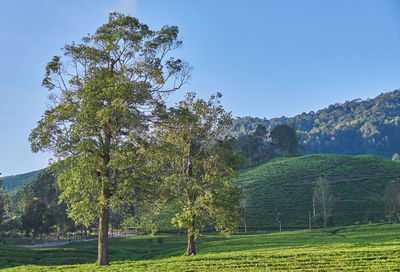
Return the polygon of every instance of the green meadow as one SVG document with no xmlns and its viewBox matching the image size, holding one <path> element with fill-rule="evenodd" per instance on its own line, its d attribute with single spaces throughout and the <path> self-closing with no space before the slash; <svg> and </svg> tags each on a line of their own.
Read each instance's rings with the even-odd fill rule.
<svg viewBox="0 0 400 272">
<path fill-rule="evenodd" d="M 197 245 L 198 255 L 191 257 L 185 257 L 186 237 L 182 235 L 172 234 L 164 234 L 153 236 L 138 236 L 114 238 L 110 240 L 110 252 L 111 264 L 107 267 L 99 267 L 95 265 L 97 250 L 97 241 L 71 243 L 65 246 L 46 248 L 26 248 L 4 245 L 0 247 L 0 267 L 5 271 L 400 271 L 400 224 L 371 224 L 276 233 L 254 233 L 234 235 L 229 239 L 213 234 L 203 234 L 199 237 Z"/>
</svg>

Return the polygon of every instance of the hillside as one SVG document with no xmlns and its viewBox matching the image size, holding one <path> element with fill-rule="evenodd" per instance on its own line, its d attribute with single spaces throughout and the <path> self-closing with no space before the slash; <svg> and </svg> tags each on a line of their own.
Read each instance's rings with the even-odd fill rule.
<svg viewBox="0 0 400 272">
<path fill-rule="evenodd" d="M 335 104 L 316 112 L 302 113 L 291 118 L 283 117 L 270 119 L 266 119 L 247 117 L 242 117 L 236 118 L 231 126 L 226 130 L 222 136 L 229 135 L 235 137 L 253 132 L 258 124 L 263 124 L 269 132 L 277 125 L 282 124 L 286 124 L 295 122 L 298 133 L 300 137 L 300 143 L 307 148 L 306 154 L 318 154 L 322 153 L 355 155 L 362 154 L 372 154 L 381 155 L 390 158 L 395 152 L 400 153 L 400 90 L 394 91 L 382 94 L 373 99 L 363 100 L 358 99 Z"/>
<path fill-rule="evenodd" d="M 17 191 L 21 188 L 24 184 L 32 182 L 37 176 L 40 172 L 45 171 L 43 170 L 37 170 L 39 171 L 35 171 L 23 174 L 10 176 L 4 177 L 0 179 L 2 182 L 2 186 L 4 187 L 5 191 L 9 193 Z"/>
<path fill-rule="evenodd" d="M 238 178 L 238 182 L 244 189 L 247 196 L 247 227 L 255 229 L 277 227 L 276 216 L 279 211 L 282 215 L 282 221 L 283 227 L 308 227 L 308 214 L 312 209 L 312 202 L 313 184 L 318 177 L 325 175 L 331 185 L 332 193 L 336 199 L 332 222 L 336 225 L 348 225 L 368 222 L 367 217 L 371 217 L 373 222 L 379 222 L 386 220 L 382 200 L 383 191 L 388 181 L 400 175 L 400 163 L 373 155 L 350 156 L 344 155 L 306 155 L 306 156 L 287 158 L 278 158 L 256 167 L 241 172 Z"/>
</svg>

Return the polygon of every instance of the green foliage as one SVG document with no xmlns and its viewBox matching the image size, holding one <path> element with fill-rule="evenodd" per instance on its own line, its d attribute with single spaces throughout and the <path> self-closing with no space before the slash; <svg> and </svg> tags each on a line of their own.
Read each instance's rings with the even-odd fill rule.
<svg viewBox="0 0 400 272">
<path fill-rule="evenodd" d="M 42 233 L 49 232 L 47 224 L 45 222 L 45 217 L 46 207 L 44 203 L 39 200 L 39 198 L 33 198 L 24 208 L 24 213 L 22 216 L 22 229 L 27 230 L 27 232 L 32 231 L 33 238 Z"/>
<path fill-rule="evenodd" d="M 275 155 L 272 147 L 268 141 L 267 143 L 267 138 L 264 132 L 266 128 L 262 127 L 257 131 L 252 134 L 243 135 L 234 140 L 234 148 L 245 158 L 245 162 L 242 166 L 248 167 L 257 164 L 264 162 L 271 158 Z"/>
<path fill-rule="evenodd" d="M 23 230 L 27 233 L 32 232 L 34 237 L 42 233 L 48 233 L 54 231 L 55 228 L 62 229 L 64 225 L 69 223 L 66 214 L 66 205 L 59 203 L 59 198 L 60 192 L 54 177 L 50 172 L 44 172 L 39 174 L 33 182 L 24 185 L 16 195 L 14 201 L 18 202 L 20 206 L 21 217 L 22 223 L 21 230 Z"/>
<path fill-rule="evenodd" d="M 272 141 L 273 147 L 279 149 L 279 151 L 283 154 L 288 154 L 294 156 L 298 154 L 299 144 L 299 140 L 295 129 L 294 124 L 291 126 L 285 124 L 283 125 L 277 125 L 270 133 L 270 137 Z"/>
<path fill-rule="evenodd" d="M 395 91 L 382 94 L 373 99 L 362 100 L 358 99 L 348 102 L 335 104 L 316 112 L 303 113 L 290 118 L 284 117 L 268 119 L 264 119 L 248 117 L 241 117 L 234 119 L 232 125 L 225 130 L 221 135 L 222 137 L 229 136 L 238 137 L 246 134 L 250 134 L 255 130 L 257 125 L 263 124 L 269 132 L 278 125 L 296 123 L 297 134 L 299 135 L 300 145 L 305 146 L 307 154 L 318 154 L 323 153 L 356 155 L 357 154 L 375 154 L 391 158 L 394 152 L 400 153 L 400 89 Z"/>
<path fill-rule="evenodd" d="M 109 211 L 111 207 L 135 197 L 142 176 L 140 169 L 142 164 L 140 153 L 142 139 L 151 122 L 156 122 L 164 112 L 164 99 L 167 94 L 177 90 L 186 82 L 190 69 L 182 60 L 173 58 L 170 53 L 183 43 L 177 38 L 178 28 L 174 26 L 165 26 L 157 31 L 150 30 L 148 26 L 141 23 L 135 18 L 118 13 L 111 13 L 107 23 L 99 27 L 94 34 L 83 38 L 81 42 L 68 44 L 62 49 L 64 57 L 56 56 L 48 63 L 42 85 L 51 91 L 51 105 L 30 135 L 31 148 L 33 152 L 49 150 L 58 158 L 63 160 L 57 166 L 59 185 L 62 191 L 60 197 L 68 206 L 68 215 L 77 222 L 87 226 L 99 217 L 99 265 L 108 265 L 108 250 L 106 242 L 108 235 Z M 136 158 L 135 162 L 129 161 L 123 157 Z"/>
<path fill-rule="evenodd" d="M 400 249 L 400 229 L 398 224 L 390 224 L 380 225 L 372 224 L 367 225 L 340 227 L 277 233 L 238 235 L 233 235 L 231 239 L 225 239 L 216 235 L 202 235 L 198 241 L 198 247 L 202 249 L 199 254 L 191 258 L 184 258 L 181 253 L 187 243 L 184 235 L 162 235 L 157 237 L 143 236 L 116 238 L 110 240 L 111 258 L 112 267 L 97 267 L 93 264 L 96 259 L 96 242 L 74 243 L 62 247 L 46 248 L 26 248 L 6 246 L 0 246 L 0 267 L 5 271 L 133 271 L 281 271 L 394 271 L 398 270 L 398 253 Z M 158 238 L 162 238 L 163 243 L 157 243 Z"/>
<path fill-rule="evenodd" d="M 219 102 L 220 94 L 213 96 L 207 101 L 200 99 L 196 99 L 194 93 L 188 93 L 185 100 L 180 102 L 175 108 L 171 108 L 169 118 L 164 121 L 164 125 L 157 127 L 156 133 L 158 137 L 158 146 L 156 146 L 154 161 L 159 163 L 163 181 L 161 185 L 164 189 L 163 194 L 168 201 L 176 202 L 179 208 L 172 222 L 178 226 L 187 228 L 189 233 L 193 234 L 195 240 L 200 228 L 211 218 L 215 228 L 218 232 L 228 234 L 235 231 L 240 212 L 239 204 L 240 192 L 236 186 L 233 179 L 235 175 L 235 166 L 239 161 L 239 157 L 232 151 L 232 141 L 228 140 L 213 142 L 222 128 L 230 122 L 230 114 L 226 113 Z"/>
<path fill-rule="evenodd" d="M 313 210 L 312 201 L 314 183 L 318 177 L 326 175 L 331 187 L 331 192 L 335 197 L 335 208 L 332 212 L 332 224 L 343 225 L 349 225 L 358 222 L 367 222 L 367 215 L 372 218 L 372 222 L 379 222 L 386 219 L 383 202 L 384 189 L 388 182 L 400 174 L 400 165 L 390 160 L 371 155 L 354 156 L 338 155 L 308 155 L 299 157 L 274 159 L 262 165 L 241 171 L 237 181 L 243 189 L 246 195 L 246 218 L 247 228 L 251 229 L 276 228 L 277 224 L 275 218 L 278 211 L 283 215 L 282 225 L 286 227 L 308 227 L 308 212 Z M 321 226 L 323 222 L 315 222 Z"/>
</svg>

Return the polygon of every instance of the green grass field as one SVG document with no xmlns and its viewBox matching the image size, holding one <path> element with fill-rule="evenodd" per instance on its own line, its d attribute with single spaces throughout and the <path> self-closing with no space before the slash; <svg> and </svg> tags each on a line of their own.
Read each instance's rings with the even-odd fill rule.
<svg viewBox="0 0 400 272">
<path fill-rule="evenodd" d="M 400 271 L 400 224 L 373 224 L 353 226 L 277 233 L 264 233 L 241 235 L 233 235 L 231 239 L 227 239 L 214 235 L 201 235 L 197 243 L 198 255 L 193 257 L 187 257 L 183 256 L 186 241 L 184 235 L 168 235 L 125 237 L 112 239 L 110 245 L 111 263 L 110 267 L 98 267 L 94 264 L 96 260 L 96 241 L 81 243 L 73 243 L 66 246 L 53 248 L 25 248 L 6 246 L 0 246 L 0 267 L 6 271 Z"/>
<path fill-rule="evenodd" d="M 382 199 L 385 186 L 391 180 L 400 176 L 400 163 L 389 160 L 379 156 L 371 155 L 352 156 L 324 154 L 325 155 L 310 155 L 298 157 L 278 158 L 261 165 L 242 171 L 237 179 L 238 183 L 243 187 L 248 198 L 247 209 L 247 227 L 254 229 L 277 228 L 278 224 L 275 219 L 278 212 L 282 214 L 282 221 L 283 227 L 308 227 L 308 214 L 312 209 L 312 203 L 313 185 L 317 178 L 326 175 L 328 180 L 331 185 L 332 193 L 335 199 L 332 221 L 333 225 L 349 225 L 367 223 L 370 219 L 377 224 L 386 220 L 384 207 Z M 322 221 L 316 223 L 322 226 Z"/>
</svg>

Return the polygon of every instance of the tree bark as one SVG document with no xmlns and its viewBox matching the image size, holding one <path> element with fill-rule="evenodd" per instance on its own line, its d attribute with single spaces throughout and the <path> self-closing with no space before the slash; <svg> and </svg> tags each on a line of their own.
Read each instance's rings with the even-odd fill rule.
<svg viewBox="0 0 400 272">
<path fill-rule="evenodd" d="M 108 239 L 108 235 L 109 213 L 109 208 L 107 207 L 102 207 L 99 216 L 99 220 L 98 241 L 98 256 L 97 265 L 109 265 L 109 254 Z"/>
<path fill-rule="evenodd" d="M 187 250 L 185 255 L 187 256 L 191 256 L 196 255 L 195 244 L 194 238 L 195 234 L 194 233 L 194 229 L 191 227 L 189 227 L 187 231 L 187 235 L 188 241 Z"/>
<path fill-rule="evenodd" d="M 57 233 L 56 231 L 56 236 L 57 242 L 60 238 L 60 235 L 61 229 L 60 225 L 57 225 L 57 229 L 56 227 Z"/>
<path fill-rule="evenodd" d="M 109 265 L 109 242 L 108 238 L 109 224 L 109 210 L 108 201 L 111 197 L 109 180 L 109 168 L 108 164 L 110 160 L 110 156 L 108 152 L 105 155 L 101 156 L 100 169 L 98 169 L 99 179 L 102 185 L 100 200 L 99 222 L 98 239 L 98 256 L 97 265 Z M 105 146 L 110 147 L 111 136 L 107 133 L 108 129 L 103 129 L 105 134 Z"/>
</svg>

